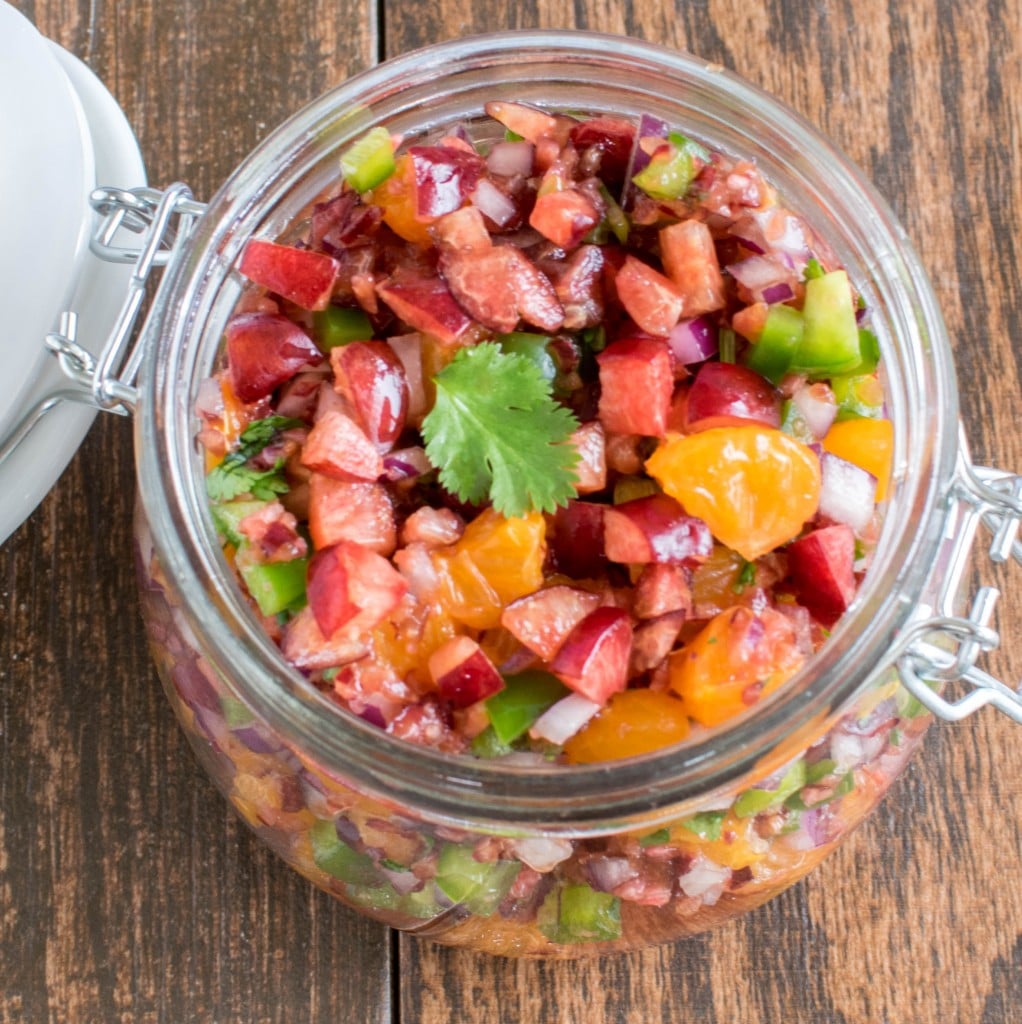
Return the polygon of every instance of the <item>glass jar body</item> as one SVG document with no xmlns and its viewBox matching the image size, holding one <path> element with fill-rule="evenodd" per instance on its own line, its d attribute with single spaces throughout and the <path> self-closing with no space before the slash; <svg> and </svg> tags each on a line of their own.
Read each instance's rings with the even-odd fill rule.
<svg viewBox="0 0 1022 1024">
<path fill-rule="evenodd" d="M 247 700 L 245 683 L 217 670 L 215 652 L 207 650 L 190 627 L 181 594 L 162 570 L 142 507 L 136 511 L 136 555 L 143 615 L 158 671 L 171 704 L 201 764 L 245 823 L 293 869 L 357 910 L 391 925 L 448 944 L 499 955 L 572 957 L 634 949 L 710 929 L 771 899 L 813 869 L 869 815 L 908 763 L 933 718 L 900 684 L 896 668 L 882 673 L 833 717 L 789 741 L 781 767 L 674 808 L 657 807 L 621 826 L 609 821 L 575 834 L 570 828 L 545 831 L 526 821 L 496 828 L 471 821 L 433 820 L 412 802 L 385 799 L 288 739 Z"/>
<path fill-rule="evenodd" d="M 143 371 L 137 430 L 141 502 L 137 535 L 143 609 L 166 692 L 205 767 L 243 817 L 285 860 L 322 887 L 380 920 L 448 943 L 513 955 L 566 955 L 632 948 L 702 930 L 759 904 L 803 876 L 868 814 L 904 766 L 930 720 L 899 685 L 892 652 L 905 625 L 933 605 L 957 446 L 957 404 L 947 343 L 932 294 L 891 213 L 845 161 L 788 111 L 714 67 L 632 41 L 580 35 L 512 34 L 448 44 L 368 72 L 319 101 L 266 141 L 213 199 L 187 255 L 170 273 L 146 330 L 152 337 Z M 219 358 L 223 325 L 241 291 L 235 263 L 249 237 L 281 237 L 336 178 L 338 152 L 376 124 L 410 135 L 457 123 L 470 130 L 490 98 L 512 98 L 558 109 L 660 117 L 715 148 L 757 161 L 768 179 L 828 243 L 868 304 L 884 351 L 889 414 L 896 428 L 895 470 L 883 533 L 855 605 L 806 669 L 752 713 L 680 749 L 584 769 L 473 762 L 404 744 L 333 706 L 284 664 L 235 585 L 208 517 L 193 412 L 200 383 Z"/>
</svg>

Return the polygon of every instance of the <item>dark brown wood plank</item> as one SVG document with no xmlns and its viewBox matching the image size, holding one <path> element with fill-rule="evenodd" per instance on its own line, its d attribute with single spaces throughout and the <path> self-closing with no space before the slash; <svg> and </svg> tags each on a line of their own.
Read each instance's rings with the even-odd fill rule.
<svg viewBox="0 0 1022 1024">
<path fill-rule="evenodd" d="M 532 1021 L 598 1024 L 644 1022 L 812 1021 L 816 1024 L 872 1024 L 882 1021 L 1005 1023 L 1016 1020 L 1022 994 L 1022 897 L 1015 882 L 1020 869 L 1022 793 L 1015 766 L 1018 729 L 989 711 L 965 725 L 932 729 L 922 752 L 873 818 L 812 877 L 759 911 L 708 936 L 634 955 L 581 963 L 526 963 L 491 959 L 402 937 L 401 1019 L 423 1024 Z M 957 354 L 963 416 L 977 462 L 1022 468 L 1017 331 L 1020 300 L 1018 240 L 1022 226 L 1022 164 L 1018 126 L 1022 94 L 1018 2 L 964 5 L 942 0 L 809 4 L 778 0 L 759 5 L 723 0 L 673 4 L 647 0 L 621 5 L 582 0 L 569 12 L 561 5 L 440 4 L 440 8 L 400 4 L 387 18 L 387 55 L 460 34 L 520 27 L 575 27 L 632 34 L 695 52 L 740 73 L 785 100 L 836 140 L 868 173 L 902 219 L 933 280 Z M 992 664 L 1017 680 L 1022 661 L 1015 599 L 1002 617 L 1004 652 Z M 1017 568 L 1003 577 L 1003 586 L 1022 594 Z"/>
<path fill-rule="evenodd" d="M 0 1020 L 10 1022 L 390 1021 L 390 937 L 384 928 L 353 914 L 285 868 L 238 821 L 198 767 L 159 689 L 139 620 L 130 552 L 134 482 L 130 423 L 104 417 L 52 495 L 0 552 Z M 198 196 L 207 196 L 267 130 L 329 86 L 372 62 L 374 29 L 362 5 L 191 0 L 181 3 L 96 4 L 38 0 L 17 5 L 45 32 L 79 55 L 110 85 L 137 131 L 153 183 L 187 180 Z"/>
</svg>

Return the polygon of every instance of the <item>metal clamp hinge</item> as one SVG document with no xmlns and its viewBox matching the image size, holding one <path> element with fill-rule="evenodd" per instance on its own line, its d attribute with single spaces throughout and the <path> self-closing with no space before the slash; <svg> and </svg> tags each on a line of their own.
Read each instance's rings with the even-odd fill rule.
<svg viewBox="0 0 1022 1024">
<path fill-rule="evenodd" d="M 170 265 L 185 248 L 196 219 L 203 213 L 204 205 L 194 200 L 188 187 L 178 182 L 164 191 L 147 188 L 125 189 L 106 187 L 94 190 L 89 201 L 98 218 L 89 244 L 93 255 L 106 262 L 133 265 L 126 294 L 108 336 L 97 356 L 78 343 L 78 318 L 72 311 L 61 314 L 57 330 L 45 337 L 46 347 L 53 352 L 70 385 L 45 394 L 22 416 L 0 446 L 0 465 L 11 455 L 43 417 L 62 402 L 72 401 L 122 415 L 131 414 L 137 398 L 136 379 L 142 361 L 144 340 L 137 326 L 153 271 Z M 126 241 L 125 232 L 140 237 Z"/>
<path fill-rule="evenodd" d="M 1022 522 L 1022 477 L 997 470 L 972 465 L 964 455 L 960 458 L 951 495 L 960 513 L 955 523 L 955 545 L 947 564 L 941 567 L 945 575 L 938 599 L 938 614 L 913 625 L 900 640 L 897 664 L 903 685 L 933 714 L 947 721 L 960 721 L 988 703 L 1022 725 L 1022 694 L 977 666 L 979 657 L 998 648 L 1001 638 L 991 624 L 1000 593 L 995 587 L 980 586 L 966 615 L 953 614 L 959 588 L 980 524 L 991 537 L 986 552 L 992 564 L 1001 564 L 1013 559 L 1022 565 L 1022 544 L 1017 540 Z M 960 694 L 952 699 L 952 689 Z"/>
</svg>

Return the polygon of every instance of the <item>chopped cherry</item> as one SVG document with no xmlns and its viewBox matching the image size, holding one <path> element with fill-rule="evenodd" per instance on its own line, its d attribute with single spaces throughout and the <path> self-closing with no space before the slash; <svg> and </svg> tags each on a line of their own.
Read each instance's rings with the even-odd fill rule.
<svg viewBox="0 0 1022 1024">
<path fill-rule="evenodd" d="M 555 585 L 525 596 L 510 603 L 501 614 L 501 625 L 518 640 L 546 662 L 551 661 L 567 637 L 577 624 L 603 602 L 599 594 L 562 585 Z"/>
<path fill-rule="evenodd" d="M 247 244 L 239 265 L 240 272 L 254 282 L 307 310 L 323 310 L 329 304 L 339 265 L 333 256 L 307 249 L 300 249 L 254 238 Z"/>
<path fill-rule="evenodd" d="M 431 334 L 447 344 L 457 342 L 472 325 L 472 320 L 455 300 L 448 286 L 439 276 L 422 273 L 406 267 L 398 270 L 391 277 L 376 284 L 376 293 L 398 318 L 415 330 Z"/>
<path fill-rule="evenodd" d="M 687 515 L 680 504 L 666 495 L 657 494 L 625 502 L 606 509 L 604 516 L 604 534 L 606 555 L 609 560 L 626 564 L 663 563 L 674 565 L 695 566 L 706 560 L 713 550 L 713 537 L 706 523 L 701 519 Z"/>
<path fill-rule="evenodd" d="M 650 334 L 665 337 L 679 321 L 685 309 L 684 299 L 672 281 L 634 256 L 628 255 L 614 279 L 618 300 L 639 327 Z"/>
<path fill-rule="evenodd" d="M 712 236 L 706 224 L 696 220 L 688 220 L 663 228 L 659 234 L 661 254 L 665 270 L 681 297 L 683 306 L 682 317 L 690 318 L 721 309 L 725 306 L 724 284 Z"/>
<path fill-rule="evenodd" d="M 376 481 L 384 472 L 383 459 L 363 430 L 349 417 L 340 411 L 331 410 L 318 419 L 310 431 L 301 454 L 301 463 L 310 469 L 340 480 Z"/>
<path fill-rule="evenodd" d="M 781 422 L 781 396 L 773 386 L 756 372 L 742 365 L 707 361 L 699 369 L 689 386 L 685 408 L 685 428 L 688 433 L 718 427 L 758 424 L 779 429 Z"/>
<path fill-rule="evenodd" d="M 486 166 L 484 159 L 473 152 L 450 146 L 436 146 L 413 146 L 408 150 L 413 169 L 415 186 L 415 211 L 420 218 L 435 218 L 460 208 L 474 189 Z"/>
<path fill-rule="evenodd" d="M 385 558 L 356 543 L 344 541 L 332 547 L 319 550 L 310 561 L 307 577 L 307 593 L 309 605 L 324 636 L 329 637 L 357 617 L 359 627 L 364 630 L 373 628 L 394 610 L 408 589 L 407 581 Z"/>
<path fill-rule="evenodd" d="M 566 506 L 559 507 L 555 513 L 551 547 L 556 565 L 561 572 L 576 579 L 596 578 L 606 571 L 603 518 L 607 506 L 585 501 L 569 500 Z"/>
<path fill-rule="evenodd" d="M 857 588 L 854 574 L 855 538 L 851 528 L 842 524 L 818 529 L 791 543 L 787 549 L 789 571 L 799 602 L 807 608 L 820 623 L 829 628 L 839 619 L 854 598 Z"/>
<path fill-rule="evenodd" d="M 497 669 L 475 641 L 464 635 L 451 638 L 435 651 L 430 657 L 428 663 L 429 672 L 438 689 L 440 696 L 455 708 L 465 708 L 494 694 L 504 688 L 504 681 Z"/>
<path fill-rule="evenodd" d="M 674 384 L 670 352 L 665 341 L 651 338 L 624 338 L 610 344 L 597 358 L 601 391 L 599 403 L 599 418 L 608 432 L 659 437 L 665 432 Z"/>
<path fill-rule="evenodd" d="M 235 395 L 243 402 L 249 403 L 268 396 L 280 385 L 291 379 L 302 367 L 322 361 L 322 354 L 302 328 L 286 317 L 267 313 L 253 312 L 236 315 L 228 323 L 225 331 L 227 355 L 231 384 Z"/>
<path fill-rule="evenodd" d="M 396 544 L 396 528 L 393 505 L 386 488 L 382 484 L 341 481 L 314 471 L 309 480 L 309 528 L 313 543 L 318 550 L 345 541 L 353 541 L 381 554 L 388 555 L 394 551 Z"/>
<path fill-rule="evenodd" d="M 371 341 L 367 342 L 355 342 L 331 349 L 331 365 L 335 375 L 335 389 L 344 396 L 355 411 L 361 426 L 372 443 L 383 452 L 389 450 L 404 430 L 409 402 L 409 387 L 402 362 L 387 342 Z"/>
<path fill-rule="evenodd" d="M 629 661 L 632 643 L 632 626 L 628 613 L 621 608 L 603 606 L 596 609 L 578 623 L 564 641 L 550 666 L 552 672 L 571 689 L 590 700 L 602 705 L 615 693 L 625 689 L 627 682 Z"/>
</svg>

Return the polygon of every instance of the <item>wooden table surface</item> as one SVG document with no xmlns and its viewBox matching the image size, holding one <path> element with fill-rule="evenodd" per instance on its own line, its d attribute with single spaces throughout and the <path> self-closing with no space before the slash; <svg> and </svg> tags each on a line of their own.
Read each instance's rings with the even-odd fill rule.
<svg viewBox="0 0 1022 1024">
<path fill-rule="evenodd" d="M 198 768 L 159 688 L 142 633 L 130 560 L 133 462 L 129 422 L 104 416 L 52 494 L 0 551 L 0 1020 L 7 1022 L 239 1022 L 629 1024 L 774 1024 L 1005 1024 L 1022 1020 L 1022 774 L 1016 754 L 1022 734 L 990 710 L 962 726 L 933 728 L 919 757 L 870 821 L 812 877 L 759 911 L 706 937 L 599 962 L 545 964 L 489 959 L 397 936 L 345 909 L 286 869 L 247 832 Z M 1017 0 L 855 0 L 675 0 L 574 0 L 574 4 L 352 0 L 15 1 L 40 29 L 83 59 L 108 84 L 136 129 L 152 183 L 186 180 L 201 198 L 280 120 L 350 73 L 433 40 L 502 28 L 574 27 L 630 34 L 688 50 L 727 66 L 795 106 L 856 159 L 898 212 L 932 277 L 955 345 L 965 422 L 977 462 L 1022 468 L 1017 345 L 1022 217 L 1022 4 Z M 1011 614 L 999 671 L 1022 671 L 1022 638 Z M 1008 581 L 1022 593 L 1022 573 Z"/>
</svg>

